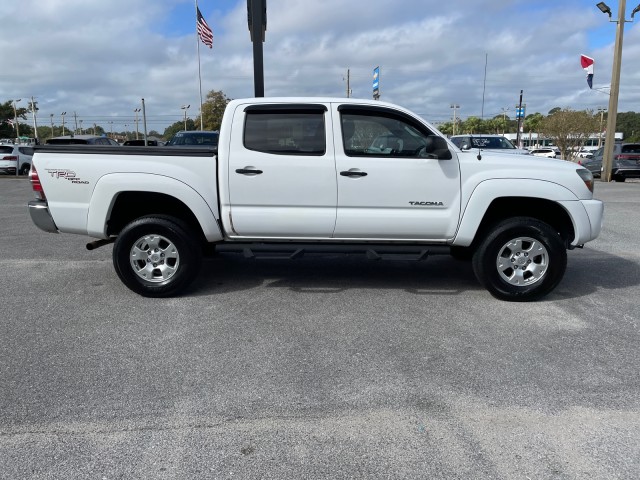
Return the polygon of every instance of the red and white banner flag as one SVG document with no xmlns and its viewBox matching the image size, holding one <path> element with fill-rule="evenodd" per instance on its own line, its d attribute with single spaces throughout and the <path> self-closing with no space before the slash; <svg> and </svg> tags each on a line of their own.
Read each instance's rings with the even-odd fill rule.
<svg viewBox="0 0 640 480">
<path fill-rule="evenodd" d="M 582 68 L 587 72 L 587 82 L 591 90 L 592 84 L 594 72 L 594 59 L 584 55 L 581 55 L 580 60 Z"/>
</svg>

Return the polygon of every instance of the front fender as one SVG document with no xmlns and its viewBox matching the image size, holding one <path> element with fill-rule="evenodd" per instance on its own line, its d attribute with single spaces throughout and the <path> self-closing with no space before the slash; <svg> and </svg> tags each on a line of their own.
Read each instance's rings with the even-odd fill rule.
<svg viewBox="0 0 640 480">
<path fill-rule="evenodd" d="M 566 202 L 579 202 L 575 194 L 567 188 L 559 184 L 544 180 L 520 179 L 489 179 L 481 182 L 474 188 L 463 208 L 459 227 L 453 242 L 454 245 L 463 246 L 469 246 L 472 242 L 485 214 L 494 200 L 507 197 L 526 197 L 549 200 L 556 202 L 566 210 Z M 574 216 L 568 212 L 576 229 Z"/>
<path fill-rule="evenodd" d="M 183 182 L 167 176 L 145 173 L 115 173 L 102 176 L 96 183 L 88 208 L 87 231 L 89 235 L 98 238 L 107 238 L 106 227 L 106 220 L 109 216 L 117 195 L 122 192 L 131 191 L 161 193 L 172 196 L 184 203 L 192 212 L 202 228 L 205 238 L 210 242 L 222 240 L 223 237 L 216 220 L 217 204 L 217 199 L 210 199 L 216 201 L 216 205 L 209 205 L 205 199 L 195 190 Z"/>
</svg>

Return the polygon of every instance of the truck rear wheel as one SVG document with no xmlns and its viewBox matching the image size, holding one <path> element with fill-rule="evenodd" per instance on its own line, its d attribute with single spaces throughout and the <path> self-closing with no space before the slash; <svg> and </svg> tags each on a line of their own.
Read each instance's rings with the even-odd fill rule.
<svg viewBox="0 0 640 480">
<path fill-rule="evenodd" d="M 480 283 L 496 298 L 511 301 L 529 301 L 539 299 L 553 290 L 561 280 L 566 269 L 567 255 L 564 243 L 560 236 L 552 227 L 545 223 L 530 217 L 514 217 L 497 224 L 481 242 L 473 257 L 473 269 Z"/>
<path fill-rule="evenodd" d="M 202 254 L 200 246 L 191 228 L 177 218 L 165 216 L 147 216 L 135 220 L 125 226 L 116 239 L 113 251 L 113 263 L 118 276 L 128 288 L 143 296 L 150 297 L 166 297 L 175 295 L 186 288 L 197 276 L 200 266 Z"/>
</svg>

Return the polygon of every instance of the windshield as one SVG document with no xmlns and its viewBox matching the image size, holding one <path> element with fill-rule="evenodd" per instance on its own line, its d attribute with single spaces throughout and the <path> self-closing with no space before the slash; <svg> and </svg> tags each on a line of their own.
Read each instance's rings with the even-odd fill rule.
<svg viewBox="0 0 640 480">
<path fill-rule="evenodd" d="M 217 146 L 218 142 L 219 134 L 218 132 L 178 132 L 169 142 L 166 146 Z"/>
<path fill-rule="evenodd" d="M 470 139 L 472 148 L 497 149 L 514 149 L 516 148 L 507 138 L 503 137 L 493 137 L 471 136 Z"/>
</svg>

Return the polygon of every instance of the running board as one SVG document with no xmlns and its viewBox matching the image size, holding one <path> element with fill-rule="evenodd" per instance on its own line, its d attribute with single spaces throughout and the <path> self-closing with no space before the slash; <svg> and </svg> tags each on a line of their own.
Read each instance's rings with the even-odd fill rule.
<svg viewBox="0 0 640 480">
<path fill-rule="evenodd" d="M 384 244 L 380 245 L 364 244 L 273 244 L 269 243 L 245 244 L 224 243 L 214 246 L 217 253 L 241 253 L 245 258 L 258 260 L 262 259 L 289 260 L 297 259 L 307 255 L 324 255 L 331 254 L 354 255 L 362 255 L 371 260 L 412 261 L 424 261 L 431 255 L 447 255 L 451 252 L 449 246 L 439 245 L 402 245 Z"/>
</svg>

